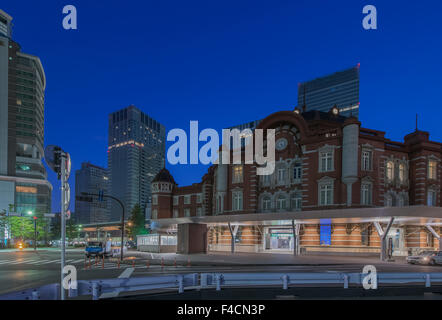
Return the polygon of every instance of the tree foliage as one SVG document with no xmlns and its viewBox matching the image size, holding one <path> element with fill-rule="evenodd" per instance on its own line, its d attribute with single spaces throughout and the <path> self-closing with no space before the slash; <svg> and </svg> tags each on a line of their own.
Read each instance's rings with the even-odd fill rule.
<svg viewBox="0 0 442 320">
<path fill-rule="evenodd" d="M 135 239 L 137 235 L 147 234 L 148 233 L 145 227 L 145 217 L 143 212 L 141 208 L 137 203 L 133 208 L 131 212 L 131 216 L 129 220 L 128 229 L 127 231 L 129 236 Z"/>
</svg>

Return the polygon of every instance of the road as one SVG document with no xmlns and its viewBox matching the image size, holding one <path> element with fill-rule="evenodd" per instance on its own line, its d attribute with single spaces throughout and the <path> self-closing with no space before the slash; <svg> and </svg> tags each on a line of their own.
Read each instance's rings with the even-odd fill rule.
<svg viewBox="0 0 442 320">
<path fill-rule="evenodd" d="M 289 259 L 282 255 L 275 258 L 266 256 L 264 264 L 255 263 L 257 256 L 249 260 L 256 264 L 229 264 L 228 255 L 212 256 L 225 263 L 202 263 L 201 259 L 205 256 L 200 256 L 188 266 L 187 259 L 178 260 L 176 268 L 174 264 L 175 258 L 170 259 L 171 255 L 165 255 L 165 267 L 160 266 L 162 255 L 155 255 L 135 253 L 128 253 L 137 259 L 130 259 L 118 266 L 117 259 L 108 259 L 104 262 L 91 260 L 85 262 L 83 252 L 79 250 L 67 251 L 66 257 L 66 263 L 75 266 L 77 270 L 78 280 L 117 278 L 128 268 L 134 266 L 134 271 L 130 277 L 140 277 L 152 275 L 201 272 L 327 272 L 362 272 L 363 267 L 368 264 L 374 264 L 379 272 L 442 272 L 442 266 L 431 266 L 409 265 L 405 263 L 403 259 L 394 263 L 384 263 L 374 258 L 336 257 L 298 257 L 295 263 L 288 263 L 283 259 Z M 41 286 L 47 284 L 55 283 L 60 281 L 60 255 L 59 250 L 53 249 L 52 250 L 30 251 L 0 251 L 0 294 Z M 270 264 L 267 259 L 274 259 L 275 264 Z M 278 257 L 284 262 L 278 264 Z"/>
</svg>

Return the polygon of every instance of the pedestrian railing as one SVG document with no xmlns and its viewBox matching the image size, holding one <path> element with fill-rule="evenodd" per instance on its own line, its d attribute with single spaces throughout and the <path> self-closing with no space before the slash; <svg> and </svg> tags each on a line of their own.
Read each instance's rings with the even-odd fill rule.
<svg viewBox="0 0 442 320">
<path fill-rule="evenodd" d="M 361 273 L 337 273 L 201 273 L 183 274 L 134 278 L 124 278 L 82 281 L 77 281 L 77 289 L 70 289 L 68 297 L 73 298 L 80 296 L 92 296 L 92 300 L 118 296 L 119 293 L 165 289 L 172 289 L 181 294 L 187 289 L 215 289 L 219 292 L 222 288 L 241 287 L 248 287 L 279 286 L 286 290 L 291 286 L 309 285 L 319 287 L 332 285 L 347 289 L 351 286 L 356 287 L 362 286 L 364 279 L 368 275 Z M 377 285 L 393 284 L 398 285 L 420 285 L 429 288 L 433 285 L 442 285 L 442 273 L 377 273 Z M 25 290 L 0 296 L 0 300 L 58 300 L 60 296 L 60 284 L 52 284 L 33 289 Z"/>
</svg>

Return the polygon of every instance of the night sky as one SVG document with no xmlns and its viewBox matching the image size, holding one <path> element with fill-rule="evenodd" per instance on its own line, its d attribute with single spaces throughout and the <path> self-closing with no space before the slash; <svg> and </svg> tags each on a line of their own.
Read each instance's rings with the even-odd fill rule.
<svg viewBox="0 0 442 320">
<path fill-rule="evenodd" d="M 201 128 L 219 129 L 262 118 L 276 111 L 293 109 L 296 105 L 298 83 L 354 66 L 361 62 L 360 117 L 363 127 L 387 131 L 386 137 L 403 142 L 403 136 L 415 130 L 415 115 L 419 112 L 419 129 L 430 132 L 430 140 L 442 141 L 440 98 L 442 83 L 441 51 L 442 47 L 441 1 L 308 0 L 276 1 L 153 1 L 147 0 L 103 1 L 51 1 L 11 0 L 2 2 L 1 8 L 14 18 L 14 40 L 20 43 L 24 52 L 39 56 L 45 69 L 47 80 L 45 112 L 45 143 L 59 145 L 72 156 L 73 168 L 70 183 L 74 191 L 74 171 L 85 161 L 107 167 L 107 130 L 109 113 L 133 104 L 170 129 L 177 128 L 188 130 L 190 120 L 198 120 Z M 178 183 L 183 186 L 198 181 L 208 168 L 202 165 L 174 166 L 166 164 Z M 370 3 L 378 9 L 378 30 L 365 31 L 362 27 L 362 8 Z M 78 11 L 78 30 L 65 31 L 62 27 L 62 7 L 74 4 Z M 52 208 L 54 212 L 59 210 L 59 183 L 51 171 L 49 178 L 54 187 Z"/>
</svg>

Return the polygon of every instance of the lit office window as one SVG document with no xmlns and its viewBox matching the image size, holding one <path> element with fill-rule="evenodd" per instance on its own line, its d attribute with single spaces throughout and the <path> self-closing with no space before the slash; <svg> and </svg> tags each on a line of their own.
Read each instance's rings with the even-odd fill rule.
<svg viewBox="0 0 442 320">
<path fill-rule="evenodd" d="M 233 168 L 233 183 L 242 183 L 243 181 L 243 167 L 240 165 L 235 165 Z"/>
<path fill-rule="evenodd" d="M 394 165 L 393 161 L 387 161 L 386 168 L 386 177 L 388 181 L 392 181 L 394 178 Z"/>
<path fill-rule="evenodd" d="M 430 160 L 428 163 L 428 179 L 436 180 L 437 178 L 437 162 L 434 160 Z"/>
<path fill-rule="evenodd" d="M 406 169 L 405 164 L 401 163 L 399 166 L 399 179 L 400 183 L 405 183 L 406 179 Z"/>
</svg>

